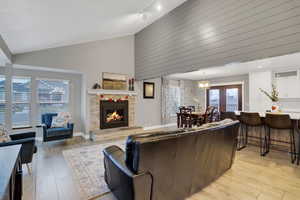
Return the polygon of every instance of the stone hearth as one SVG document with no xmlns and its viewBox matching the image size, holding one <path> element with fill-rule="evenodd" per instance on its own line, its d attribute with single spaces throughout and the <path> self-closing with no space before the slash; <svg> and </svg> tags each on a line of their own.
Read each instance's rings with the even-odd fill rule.
<svg viewBox="0 0 300 200">
<path fill-rule="evenodd" d="M 90 103 L 89 110 L 89 120 L 90 118 L 89 130 L 92 131 L 100 130 L 100 100 L 111 99 L 109 98 L 116 99 L 126 99 L 127 96 L 128 98 L 128 127 L 134 127 L 135 125 L 135 111 L 136 97 L 134 96 L 125 95 L 107 94 L 98 95 L 96 94 L 89 94 L 89 105 Z"/>
</svg>

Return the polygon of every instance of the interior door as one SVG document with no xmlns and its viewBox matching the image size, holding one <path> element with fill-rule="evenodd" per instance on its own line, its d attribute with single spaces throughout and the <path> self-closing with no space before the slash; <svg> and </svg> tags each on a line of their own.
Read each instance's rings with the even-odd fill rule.
<svg viewBox="0 0 300 200">
<path fill-rule="evenodd" d="M 224 86 L 215 86 L 208 89 L 207 90 L 207 106 L 213 106 L 217 108 L 219 112 L 233 112 L 237 110 L 242 110 L 242 85 L 228 85 Z"/>
</svg>

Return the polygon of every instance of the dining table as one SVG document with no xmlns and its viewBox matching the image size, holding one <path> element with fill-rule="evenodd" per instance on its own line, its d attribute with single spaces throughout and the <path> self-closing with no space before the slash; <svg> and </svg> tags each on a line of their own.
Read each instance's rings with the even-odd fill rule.
<svg viewBox="0 0 300 200">
<path fill-rule="evenodd" d="M 205 112 L 201 112 L 195 111 L 196 112 L 186 113 L 182 113 L 178 112 L 177 115 L 177 127 L 180 128 L 181 126 L 181 115 L 188 115 L 193 119 L 198 119 L 205 116 Z"/>
</svg>

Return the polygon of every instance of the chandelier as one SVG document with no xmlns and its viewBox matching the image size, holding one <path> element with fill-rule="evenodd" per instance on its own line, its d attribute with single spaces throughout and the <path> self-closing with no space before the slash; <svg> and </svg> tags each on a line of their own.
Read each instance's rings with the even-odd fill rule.
<svg viewBox="0 0 300 200">
<path fill-rule="evenodd" d="M 199 81 L 198 84 L 199 88 L 209 88 L 210 86 L 210 82 L 208 81 Z"/>
</svg>

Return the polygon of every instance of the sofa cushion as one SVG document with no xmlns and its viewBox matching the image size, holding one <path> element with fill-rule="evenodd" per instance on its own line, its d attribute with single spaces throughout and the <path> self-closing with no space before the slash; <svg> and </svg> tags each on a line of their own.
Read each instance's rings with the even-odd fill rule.
<svg viewBox="0 0 300 200">
<path fill-rule="evenodd" d="M 52 128 L 67 127 L 68 121 L 65 120 L 65 119 L 58 116 L 54 116 L 56 117 L 53 117 L 51 125 L 51 129 Z"/>
<path fill-rule="evenodd" d="M 11 141 L 11 138 L 10 138 L 6 128 L 2 125 L 0 125 L 0 143 L 3 142 L 7 142 Z"/>
<path fill-rule="evenodd" d="M 71 120 L 71 116 L 69 112 L 62 112 L 58 113 L 58 115 L 53 117 L 52 120 L 51 128 L 63 127 L 67 127 L 68 124 Z"/>
<path fill-rule="evenodd" d="M 150 138 L 158 138 L 161 136 L 168 135 L 172 135 L 182 133 L 186 130 L 180 129 L 173 131 L 155 131 L 147 133 L 138 134 L 136 135 L 132 135 L 127 138 L 126 144 L 126 148 L 125 161 L 128 168 L 134 172 L 136 171 L 139 160 L 139 152 L 138 150 L 139 142 L 138 140 Z"/>
</svg>

